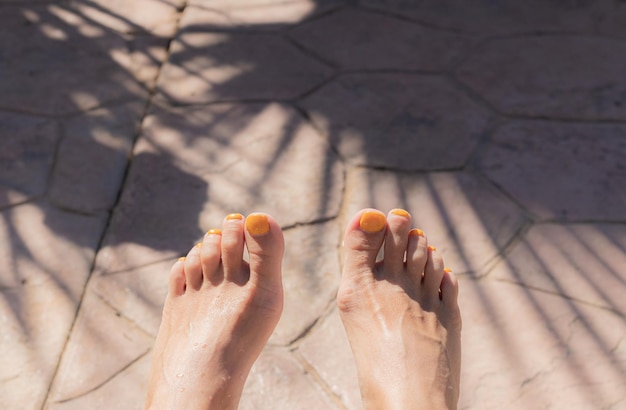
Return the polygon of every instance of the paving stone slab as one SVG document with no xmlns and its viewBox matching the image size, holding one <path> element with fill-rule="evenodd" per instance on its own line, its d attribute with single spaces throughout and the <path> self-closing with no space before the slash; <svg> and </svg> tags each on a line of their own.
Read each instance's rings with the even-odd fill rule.
<svg viewBox="0 0 626 410">
<path fill-rule="evenodd" d="M 185 254 L 207 229 L 220 226 L 225 215 L 234 212 L 245 214 L 261 210 L 274 215 L 283 227 L 335 217 L 339 211 L 343 181 L 343 166 L 325 141 L 292 108 L 277 104 L 251 104 L 233 105 L 221 104 L 204 107 L 192 107 L 177 109 L 156 109 L 144 124 L 144 135 L 137 145 L 124 192 L 114 215 L 98 261 L 99 270 L 111 272 Z"/>
<path fill-rule="evenodd" d="M 626 401 L 626 346 L 623 342 L 626 326 L 624 318 L 611 312 L 582 304 L 554 295 L 502 282 L 460 280 L 460 302 L 464 324 L 463 333 L 463 358 L 460 409 L 515 409 L 563 408 L 572 409 L 607 408 L 621 408 Z"/>
<path fill-rule="evenodd" d="M 607 12 L 615 7 L 612 1 L 585 1 L 577 2 L 532 0 L 521 2 L 514 0 L 508 0 L 495 2 L 488 0 L 469 2 L 458 0 L 427 0 L 421 1 L 365 0 L 359 2 L 367 7 L 400 15 L 427 24 L 455 31 L 461 31 L 485 35 L 522 33 L 542 31 L 553 32 L 570 32 L 574 31 L 589 32 L 593 31 L 595 24 Z"/>
<path fill-rule="evenodd" d="M 15 207 L 0 214 L 0 232 L 4 246 L 0 247 L 0 323 L 3 330 L 0 336 L 0 389 L 3 393 L 1 404 L 7 408 L 41 408 L 76 313 L 77 306 L 94 257 L 94 250 L 104 226 L 104 219 L 70 214 L 43 205 L 31 203 Z"/>
<path fill-rule="evenodd" d="M 187 25 L 200 24 L 214 28 L 225 29 L 278 30 L 286 28 L 319 14 L 327 12 L 345 3 L 343 0 L 295 0 L 287 2 L 279 0 L 240 0 L 236 2 L 225 0 L 189 0 L 183 22 Z"/>
<path fill-rule="evenodd" d="M 539 122 L 511 122 L 498 129 L 491 142 L 481 154 L 478 164 L 485 174 L 541 219 L 590 220 L 626 220 L 626 204 L 623 192 L 626 185 L 626 127 L 620 125 L 598 124 L 570 124 Z"/>
<path fill-rule="evenodd" d="M 505 261 L 501 262 L 490 275 L 499 279 L 514 281 L 535 289 L 540 289 L 618 312 L 626 317 L 626 301 L 623 296 L 626 290 L 626 226 L 621 224 L 616 225 L 600 224 L 574 224 L 570 225 L 548 224 L 540 224 L 532 227 L 522 240 L 517 243 Z"/>
<path fill-rule="evenodd" d="M 477 144 L 482 138 L 489 123 L 490 114 L 441 77 L 403 74 L 353 74 L 341 76 L 303 100 L 301 104 L 346 160 L 353 164 L 407 170 L 447 169 L 463 166 Z"/>
<path fill-rule="evenodd" d="M 47 184 L 54 159 L 59 133 L 58 124 L 51 120 L 10 113 L 0 113 L 0 208 L 16 204 L 44 194 L 47 188 Z"/>
<path fill-rule="evenodd" d="M 490 42 L 472 55 L 456 72 L 459 78 L 504 113 L 515 115 L 558 118 L 578 120 L 626 120 L 626 78 L 623 74 L 626 69 L 626 41 L 611 38 L 572 36 L 543 36 L 538 37 L 497 39 Z"/>
<path fill-rule="evenodd" d="M 165 39 L 123 37 L 118 33 L 85 19 L 64 5 L 48 4 L 50 5 L 33 4 L 22 6 L 4 6 L 0 15 L 0 26 L 4 28 L 0 33 L 0 70 L 3 74 L 0 80 L 0 107 L 27 112 L 52 115 L 72 113 L 98 106 L 105 102 L 135 98 L 144 98 L 148 95 L 145 89 L 153 83 L 166 43 Z"/>
<path fill-rule="evenodd" d="M 333 392 L 343 403 L 348 410 L 359 410 L 363 408 L 358 382 L 358 378 L 355 364 L 348 340 L 337 309 L 334 309 L 328 317 L 324 318 L 321 324 L 312 330 L 299 347 L 297 351 L 320 376 Z"/>
<path fill-rule="evenodd" d="M 330 61 L 342 69 L 363 70 L 381 70 L 385 69 L 439 71 L 444 70 L 470 46 L 470 40 L 461 36 L 420 26 L 406 21 L 378 14 L 352 9 L 347 9 L 332 14 L 297 27 L 289 33 L 295 40 L 326 60 Z"/>
<path fill-rule="evenodd" d="M 171 46 L 168 63 L 164 64 L 158 83 L 159 97 L 176 103 L 193 104 L 220 101 L 249 100 L 294 99 L 323 81 L 332 73 L 329 68 L 299 50 L 280 35 L 260 33 L 212 33 L 199 22 L 186 27 L 184 19 L 179 34 Z M 191 9 L 185 13 L 192 13 Z"/>
<path fill-rule="evenodd" d="M 290 410 L 299 409 L 305 410 L 316 409 L 331 409 L 336 408 L 331 400 L 324 393 L 320 387 L 312 382 L 306 375 L 306 370 L 286 351 L 282 350 L 266 349 L 262 353 L 252 369 L 243 393 L 239 408 L 243 410 L 252 409 Z"/>
<path fill-rule="evenodd" d="M 443 256 L 447 266 L 457 273 L 468 273 L 472 275 L 482 275 L 491 266 L 497 256 L 512 239 L 526 222 L 522 211 L 486 181 L 472 174 L 460 172 L 403 174 L 391 172 L 360 169 L 352 169 L 347 177 L 346 214 L 350 217 L 360 209 L 368 207 L 376 208 L 386 213 L 395 208 L 404 208 L 412 214 L 413 226 L 424 230 L 431 245 L 435 246 Z"/>
<path fill-rule="evenodd" d="M 98 109 L 73 118 L 64 123 L 64 136 L 56 154 L 56 163 L 48 196 L 51 201 L 67 209 L 72 209 L 87 213 L 109 211 L 116 201 L 123 179 L 144 106 L 144 102 L 134 102 L 115 107 Z"/>
<path fill-rule="evenodd" d="M 124 372 L 135 362 L 148 355 L 153 343 L 153 338 L 121 313 L 115 310 L 92 292 L 87 292 L 81 305 L 81 309 L 64 352 L 53 384 L 48 397 L 48 402 L 51 408 L 78 408 L 79 403 L 85 408 L 102 408 L 103 403 L 110 409 L 112 403 L 120 399 L 104 396 L 100 390 L 109 390 L 106 386 L 118 377 L 124 377 L 128 383 L 118 384 L 121 389 L 114 394 L 134 397 L 134 393 L 124 391 L 138 389 L 145 395 L 148 375 L 144 374 L 137 380 L 130 380 Z"/>
</svg>

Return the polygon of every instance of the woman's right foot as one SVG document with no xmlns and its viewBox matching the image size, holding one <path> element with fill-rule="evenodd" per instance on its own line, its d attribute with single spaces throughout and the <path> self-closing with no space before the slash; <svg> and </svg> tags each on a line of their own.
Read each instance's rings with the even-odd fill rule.
<svg viewBox="0 0 626 410">
<path fill-rule="evenodd" d="M 458 284 L 453 274 L 444 269 L 442 258 L 433 247 L 429 247 L 422 231 L 411 229 L 411 217 L 405 210 L 392 210 L 387 217 L 375 209 L 366 209 L 357 213 L 347 226 L 344 242 L 344 267 L 337 299 L 341 317 L 355 358 L 363 402 L 367 409 L 431 409 L 456 408 L 458 402 L 461 353 L 461 318 L 457 302 Z M 384 242 L 384 260 L 376 263 L 376 257 Z"/>
</svg>

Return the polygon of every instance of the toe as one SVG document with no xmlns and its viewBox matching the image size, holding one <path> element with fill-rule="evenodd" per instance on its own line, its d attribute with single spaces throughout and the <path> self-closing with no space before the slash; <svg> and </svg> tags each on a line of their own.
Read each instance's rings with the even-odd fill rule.
<svg viewBox="0 0 626 410">
<path fill-rule="evenodd" d="M 181 257 L 175 262 L 170 271 L 168 283 L 169 287 L 168 291 L 169 295 L 176 296 L 182 296 L 185 292 L 186 285 L 184 269 L 185 258 Z"/>
<path fill-rule="evenodd" d="M 188 253 L 184 262 L 184 269 L 186 281 L 186 290 L 193 289 L 197 290 L 201 287 L 203 282 L 203 278 L 202 267 L 200 257 L 202 243 L 198 243 Z"/>
<path fill-rule="evenodd" d="M 255 284 L 261 287 L 271 286 L 279 284 L 281 280 L 281 271 L 282 259 L 284 251 L 284 241 L 282 230 L 276 221 L 269 215 L 262 213 L 252 213 L 245 220 L 245 240 L 249 255 L 250 275 L 250 281 Z"/>
<path fill-rule="evenodd" d="M 383 267 L 385 272 L 395 275 L 403 272 L 404 268 L 404 259 L 407 248 L 408 234 L 411 224 L 411 217 L 409 213 L 402 209 L 394 209 L 387 215 L 387 231 L 384 244 L 384 256 Z"/>
<path fill-rule="evenodd" d="M 200 251 L 200 255 L 203 277 L 206 282 L 216 284 L 221 281 L 222 277 L 220 266 L 221 254 L 221 230 L 217 229 L 210 229 L 205 235 Z"/>
<path fill-rule="evenodd" d="M 342 278 L 345 280 L 358 281 L 362 278 L 373 275 L 377 256 L 385 237 L 386 225 L 386 219 L 383 213 L 374 209 L 365 209 L 358 212 L 348 224 L 344 239 L 344 265 Z"/>
<path fill-rule="evenodd" d="M 427 238 L 422 230 L 418 229 L 413 229 L 409 231 L 408 240 L 406 262 L 406 266 L 408 274 L 411 277 L 418 283 L 420 283 L 422 279 L 426 262 L 428 259 L 428 243 Z"/>
<path fill-rule="evenodd" d="M 439 303 L 439 294 L 441 282 L 444 274 L 443 260 L 435 248 L 429 245 L 428 250 L 428 259 L 425 265 L 423 283 L 423 290 L 426 300 L 432 307 Z"/>
<path fill-rule="evenodd" d="M 244 276 L 243 268 L 244 240 L 244 233 L 243 229 L 244 223 L 244 218 L 242 214 L 235 213 L 227 216 L 224 220 L 222 226 L 221 249 L 221 255 L 225 279 L 236 282 L 247 280 L 247 271 Z"/>
<path fill-rule="evenodd" d="M 458 304 L 458 281 L 455 276 L 450 269 L 444 269 L 444 272 L 440 287 L 441 291 L 441 299 L 443 303 L 446 308 L 453 309 L 457 308 Z"/>
</svg>

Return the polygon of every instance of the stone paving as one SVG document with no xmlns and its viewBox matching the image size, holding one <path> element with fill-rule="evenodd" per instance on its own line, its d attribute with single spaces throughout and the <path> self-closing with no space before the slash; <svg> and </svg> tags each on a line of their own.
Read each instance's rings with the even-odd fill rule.
<svg viewBox="0 0 626 410">
<path fill-rule="evenodd" d="M 361 409 L 353 360 L 334 303 L 340 268 L 341 233 L 347 218 L 360 207 L 406 208 L 460 278 L 464 325 L 461 409 L 626 409 L 626 44 L 626 2 L 611 0 L 588 1 L 336 0 L 75 0 L 0 0 L 0 402 L 3 409 L 140 409 L 144 400 L 152 344 L 158 327 L 169 265 L 229 212 L 266 211 L 276 216 L 286 232 L 287 252 L 284 263 L 285 309 L 283 318 L 251 374 L 240 407 L 244 409 Z"/>
</svg>

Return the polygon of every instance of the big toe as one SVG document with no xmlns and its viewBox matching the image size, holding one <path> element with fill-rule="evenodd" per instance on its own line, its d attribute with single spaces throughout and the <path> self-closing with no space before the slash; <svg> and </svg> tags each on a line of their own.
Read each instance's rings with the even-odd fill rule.
<svg viewBox="0 0 626 410">
<path fill-rule="evenodd" d="M 280 283 L 281 279 L 281 269 L 284 250 L 284 240 L 282 230 L 276 221 L 269 215 L 262 213 L 252 213 L 245 220 L 245 240 L 249 255 L 250 273 L 250 280 L 258 284 L 264 283 L 267 285 Z"/>
<path fill-rule="evenodd" d="M 357 281 L 365 275 L 373 275 L 377 256 L 384 241 L 387 222 L 385 215 L 380 211 L 373 209 L 365 209 L 358 212 L 347 225 L 344 241 L 344 265 L 342 278 L 345 280 Z"/>
</svg>

